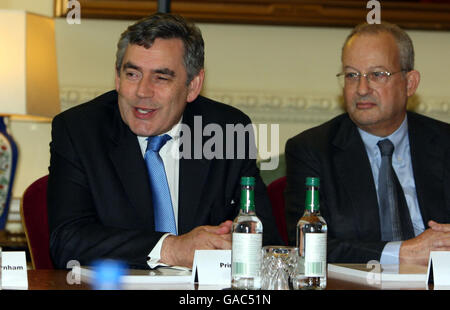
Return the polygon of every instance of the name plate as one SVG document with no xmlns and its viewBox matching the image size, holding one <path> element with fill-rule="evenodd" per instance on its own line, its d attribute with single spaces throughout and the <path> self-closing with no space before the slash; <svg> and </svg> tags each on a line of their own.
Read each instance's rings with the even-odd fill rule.
<svg viewBox="0 0 450 310">
<path fill-rule="evenodd" d="M 450 289 L 450 251 L 431 251 L 430 254 L 428 267 L 427 278 L 427 283 L 434 283 L 434 289 Z"/>
<path fill-rule="evenodd" d="M 192 273 L 192 281 L 202 285 L 231 285 L 231 250 L 196 250 L 194 257 Z"/>
<path fill-rule="evenodd" d="M 2 257 L 1 258 L 1 289 L 28 289 L 27 268 L 26 260 L 26 256 L 24 251 L 9 251 L 1 253 Z"/>
</svg>

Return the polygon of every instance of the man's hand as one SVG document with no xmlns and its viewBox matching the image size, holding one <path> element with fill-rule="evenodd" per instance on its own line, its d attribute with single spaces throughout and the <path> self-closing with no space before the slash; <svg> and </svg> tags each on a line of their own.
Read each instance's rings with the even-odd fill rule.
<svg viewBox="0 0 450 310">
<path fill-rule="evenodd" d="M 416 237 L 403 242 L 400 249 L 400 264 L 404 264 L 427 265 L 429 260 L 429 255 L 430 251 L 450 251 L 450 224 L 440 224 L 433 221 L 429 221 L 428 224 L 430 228 L 425 230 L 424 232 Z"/>
<path fill-rule="evenodd" d="M 201 226 L 197 227 L 188 233 L 178 236 L 169 236 L 164 240 L 161 251 L 161 262 L 170 265 L 184 266 L 192 268 L 193 261 L 195 250 L 222 249 L 231 249 L 231 233 L 232 221 L 229 220 L 222 223 L 218 226 Z"/>
<path fill-rule="evenodd" d="M 440 239 L 433 242 L 434 250 L 437 251 L 449 251 L 450 249 L 450 224 L 441 224 L 434 221 L 429 221 L 428 224 L 430 228 L 434 231 L 443 233 L 443 235 Z"/>
<path fill-rule="evenodd" d="M 429 227 L 436 231 L 445 232 L 450 232 L 450 224 L 441 224 L 431 220 L 428 223 Z"/>
</svg>

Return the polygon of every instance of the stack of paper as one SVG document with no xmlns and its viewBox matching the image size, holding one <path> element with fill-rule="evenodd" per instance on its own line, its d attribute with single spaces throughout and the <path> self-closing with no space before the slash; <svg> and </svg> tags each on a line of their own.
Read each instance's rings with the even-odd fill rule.
<svg viewBox="0 0 450 310">
<path fill-rule="evenodd" d="M 334 277 L 340 279 L 359 283 L 380 288 L 392 289 L 401 288 L 415 288 L 426 289 L 427 268 L 419 266 L 411 266 L 387 265 L 373 264 L 369 263 L 367 264 L 328 264 L 328 273 L 330 277 Z"/>
<path fill-rule="evenodd" d="M 128 274 L 121 276 L 119 285 L 121 289 L 159 289 L 182 290 L 194 290 L 194 285 L 192 282 L 192 273 L 189 269 L 181 268 L 161 267 L 154 270 L 129 270 Z M 81 280 L 94 286 L 95 276 L 95 272 L 89 268 L 81 267 Z"/>
</svg>

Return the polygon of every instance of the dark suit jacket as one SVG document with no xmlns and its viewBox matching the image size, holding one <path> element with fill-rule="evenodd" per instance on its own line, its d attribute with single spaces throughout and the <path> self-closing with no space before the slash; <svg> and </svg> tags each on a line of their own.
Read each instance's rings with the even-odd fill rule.
<svg viewBox="0 0 450 310">
<path fill-rule="evenodd" d="M 55 117 L 52 124 L 51 157 L 48 190 L 48 209 L 51 255 L 57 268 L 65 268 L 68 261 L 74 259 L 85 265 L 98 258 L 114 258 L 124 260 L 132 267 L 147 268 L 147 256 L 163 234 L 154 230 L 154 219 L 149 179 L 145 163 L 136 136 L 122 120 L 119 112 L 116 92 L 112 91 L 98 97 L 91 101 L 68 110 Z M 264 223 L 264 243 L 282 244 L 277 231 L 264 184 L 261 179 L 254 159 L 208 159 L 180 159 L 178 233 L 183 234 L 200 225 L 217 225 L 226 220 L 235 218 L 239 210 L 240 194 L 240 177 L 245 176 L 256 176 L 255 201 L 257 214 Z M 237 109 L 199 96 L 193 103 L 188 103 L 183 116 L 183 123 L 190 126 L 192 139 L 203 133 L 194 133 L 194 116 L 201 116 L 203 126 L 212 123 L 219 124 L 225 130 L 225 124 L 250 123 L 250 119 Z M 204 137 L 203 142 L 210 138 Z"/>
<path fill-rule="evenodd" d="M 368 157 L 364 145 L 357 128 L 347 114 L 343 114 L 317 127 L 306 131 L 290 139 L 287 143 L 285 152 L 287 168 L 286 209 L 288 232 L 290 244 L 295 244 L 296 223 L 304 212 L 305 190 L 305 176 L 316 176 L 321 178 L 320 197 L 320 210 L 328 225 L 328 262 L 365 263 L 372 259 L 379 260 L 386 242 L 381 242 L 380 223 L 376 190 Z M 438 222 L 450 223 L 450 125 L 413 113 L 408 113 L 408 123 L 411 157 L 418 201 L 425 228 L 428 221 L 432 219 Z"/>
</svg>

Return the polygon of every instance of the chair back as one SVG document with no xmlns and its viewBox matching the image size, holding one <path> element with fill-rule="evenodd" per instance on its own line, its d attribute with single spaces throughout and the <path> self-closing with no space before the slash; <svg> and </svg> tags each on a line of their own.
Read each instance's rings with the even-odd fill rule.
<svg viewBox="0 0 450 310">
<path fill-rule="evenodd" d="M 286 187 L 286 176 L 277 179 L 270 183 L 267 187 L 268 195 L 272 205 L 272 211 L 275 218 L 277 227 L 282 239 L 287 246 L 288 242 L 288 238 L 286 222 L 285 211 L 285 206 L 284 191 Z"/>
<path fill-rule="evenodd" d="M 54 267 L 51 259 L 49 247 L 49 231 L 47 211 L 47 191 L 48 175 L 46 175 L 33 182 L 24 192 L 21 203 L 21 218 L 27 239 L 29 251 L 32 261 L 32 265 L 34 269 L 53 269 Z"/>
</svg>

